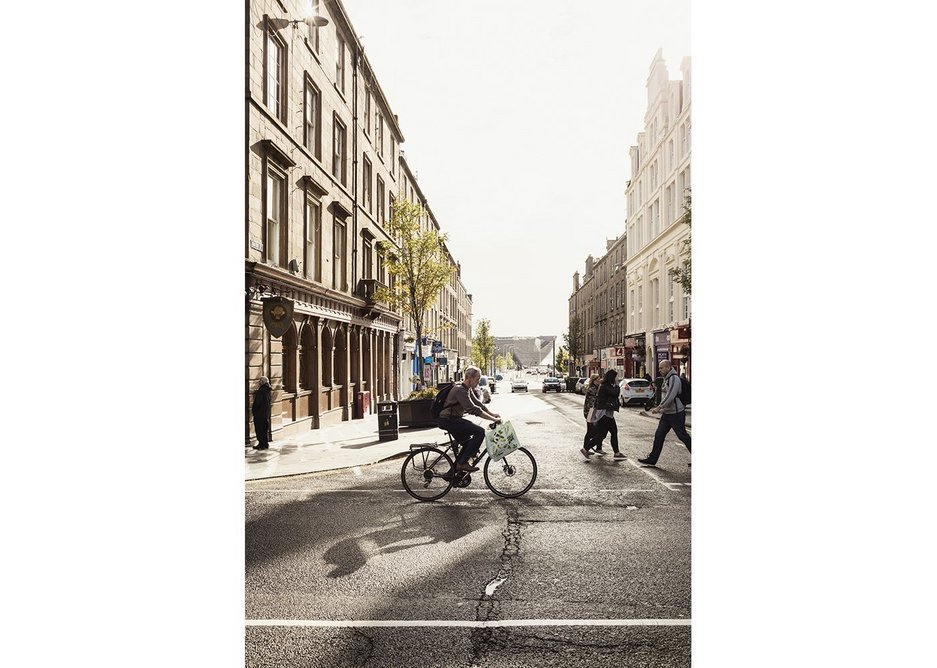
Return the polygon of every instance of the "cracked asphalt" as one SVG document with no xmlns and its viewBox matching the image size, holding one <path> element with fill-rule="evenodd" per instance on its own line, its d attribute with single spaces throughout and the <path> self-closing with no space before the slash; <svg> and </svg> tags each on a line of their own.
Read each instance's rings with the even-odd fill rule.
<svg viewBox="0 0 937 668">
<path fill-rule="evenodd" d="M 534 381 L 528 394 L 497 391 L 491 408 L 512 421 L 524 446 L 536 455 L 539 472 L 534 488 L 518 500 L 501 499 L 489 491 L 478 473 L 466 489 L 454 488 L 438 502 L 418 503 L 404 492 L 400 481 L 401 458 L 358 469 L 246 482 L 246 666 L 270 667 L 395 666 L 431 667 L 620 666 L 690 666 L 690 482 L 689 455 L 671 433 L 657 468 L 641 468 L 635 460 L 648 452 L 657 423 L 629 407 L 618 412 L 619 440 L 627 460 L 615 461 L 608 455 L 585 461 L 578 453 L 584 431 L 580 394 L 542 394 Z M 397 620 L 394 626 L 358 625 L 367 620 Z M 440 620 L 494 625 L 438 626 Z M 498 625 L 516 620 L 536 620 L 528 625 Z M 339 626 L 309 626 L 331 620 Z M 646 620 L 668 620 L 660 626 Z"/>
</svg>

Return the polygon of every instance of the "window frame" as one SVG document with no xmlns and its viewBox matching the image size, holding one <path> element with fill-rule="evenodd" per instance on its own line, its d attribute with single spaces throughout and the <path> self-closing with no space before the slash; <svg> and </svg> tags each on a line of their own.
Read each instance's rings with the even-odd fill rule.
<svg viewBox="0 0 937 668">
<path fill-rule="evenodd" d="M 347 276 L 347 226 L 344 220 L 337 215 L 333 213 L 333 237 L 332 241 L 333 249 L 332 255 L 333 265 L 332 288 L 338 291 L 348 291 Z M 341 282 L 335 280 L 340 276 Z M 341 272 L 339 275 L 339 268 Z"/>
<path fill-rule="evenodd" d="M 366 208 L 369 214 L 373 214 L 373 193 L 372 189 L 373 177 L 373 163 L 365 153 L 362 157 L 362 180 L 364 184 L 363 192 Z"/>
<path fill-rule="evenodd" d="M 346 46 L 345 41 L 341 35 L 337 33 L 336 69 L 335 75 L 336 79 L 335 86 L 344 97 L 345 91 L 345 83 L 346 63 L 345 54 Z"/>
<path fill-rule="evenodd" d="M 284 39 L 279 36 L 274 29 L 268 17 L 265 17 L 265 32 L 263 62 L 263 103 L 277 120 L 285 123 L 286 114 L 287 86 L 287 45 Z M 271 104 L 270 81 L 270 46 L 271 42 L 277 46 L 278 54 L 276 65 L 278 70 L 277 75 L 274 79 L 277 85 L 277 94 L 273 101 L 277 104 L 274 108 Z"/>
<path fill-rule="evenodd" d="M 379 173 L 376 178 L 377 182 L 376 190 L 377 194 L 377 206 L 378 208 L 376 217 L 379 223 L 383 224 L 386 223 L 385 210 L 386 185 Z"/>
<path fill-rule="evenodd" d="M 304 247 L 303 251 L 304 275 L 307 280 L 321 282 L 322 248 L 321 220 L 322 212 L 322 204 L 320 199 L 308 192 L 305 197 L 304 220 Z M 309 249 L 312 244 L 314 256 L 310 264 Z M 310 212 L 313 208 L 315 212 L 312 218 L 312 230 L 310 230 Z"/>
<path fill-rule="evenodd" d="M 317 159 L 321 160 L 321 115 L 322 99 L 321 92 L 306 72 L 304 76 L 303 119 L 303 144 Z M 310 128 L 309 111 L 310 93 L 314 102 L 313 117 L 311 122 L 313 138 L 311 147 L 309 138 Z"/>
<path fill-rule="evenodd" d="M 264 262 L 282 268 L 286 268 L 286 259 L 289 254 L 288 250 L 285 246 L 288 239 L 287 179 L 286 172 L 267 160 L 264 181 L 264 209 L 263 214 L 264 226 L 263 230 Z M 273 195 L 271 185 L 274 181 L 278 181 L 280 186 L 279 200 L 276 207 L 273 207 Z M 271 221 L 276 225 L 275 244 L 271 243 Z M 271 208 L 277 209 L 280 217 L 274 221 L 270 216 Z M 276 250 L 276 257 L 272 256 L 271 249 Z"/>
<path fill-rule="evenodd" d="M 333 115 L 333 137 L 332 160 L 332 176 L 336 178 L 343 186 L 347 186 L 347 126 L 342 122 L 337 113 Z M 338 139 L 341 138 L 341 152 L 338 151 Z"/>
</svg>

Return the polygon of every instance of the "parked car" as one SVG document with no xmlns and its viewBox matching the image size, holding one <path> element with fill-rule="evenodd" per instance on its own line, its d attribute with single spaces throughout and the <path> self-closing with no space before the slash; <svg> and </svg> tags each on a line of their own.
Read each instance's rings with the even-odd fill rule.
<svg viewBox="0 0 937 668">
<path fill-rule="evenodd" d="M 511 385 L 511 389 L 512 393 L 514 392 L 523 390 L 524 392 L 528 392 L 528 384 L 526 380 L 522 378 L 517 378 L 512 381 Z"/>
<path fill-rule="evenodd" d="M 645 404 L 653 398 L 655 391 L 655 387 L 649 381 L 639 378 L 627 378 L 621 380 L 620 385 L 621 389 L 620 398 L 623 406 L 633 403 Z"/>
<path fill-rule="evenodd" d="M 579 394 L 585 394 L 585 390 L 584 386 L 589 379 L 581 376 L 577 381 L 576 387 L 575 388 L 575 392 Z"/>
<path fill-rule="evenodd" d="M 491 399 L 491 389 L 489 386 L 487 377 L 481 376 L 476 390 L 480 390 L 483 396 L 478 398 L 481 398 L 484 403 L 490 403 Z M 478 393 L 475 394 L 478 396 Z"/>
<path fill-rule="evenodd" d="M 545 393 L 552 390 L 552 391 L 561 392 L 562 390 L 560 379 L 553 377 L 549 377 L 544 378 L 542 382 L 542 392 Z"/>
<path fill-rule="evenodd" d="M 488 376 L 484 378 L 486 378 L 488 382 L 488 386 L 490 390 L 491 394 L 496 392 L 496 381 L 494 377 Z"/>
</svg>

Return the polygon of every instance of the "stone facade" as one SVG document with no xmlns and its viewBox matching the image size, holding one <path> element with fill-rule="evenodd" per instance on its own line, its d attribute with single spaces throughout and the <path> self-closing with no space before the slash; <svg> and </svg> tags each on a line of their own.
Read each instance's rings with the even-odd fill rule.
<svg viewBox="0 0 937 668">
<path fill-rule="evenodd" d="M 690 298 L 670 276 L 669 270 L 680 266 L 683 259 L 683 241 L 689 238 L 690 228 L 682 223 L 684 198 L 690 192 L 690 58 L 684 58 L 681 64 L 683 80 L 670 80 L 662 54 L 659 50 L 653 59 L 647 84 L 648 100 L 644 131 L 637 135 L 637 144 L 630 149 L 632 177 L 626 187 L 627 214 L 625 234 L 606 242 L 606 254 L 597 259 L 589 255 L 582 278 L 577 271 L 573 277 L 573 292 L 569 299 L 569 320 L 580 318 L 585 354 L 578 361 L 583 373 L 597 372 L 604 368 L 616 368 L 628 378 L 657 373 L 657 360 L 666 357 L 681 371 L 689 372 L 690 322 Z"/>
<path fill-rule="evenodd" d="M 690 191 L 691 81 L 690 57 L 683 58 L 681 65 L 682 80 L 670 80 L 662 54 L 658 50 L 651 65 L 647 86 L 648 102 L 644 131 L 637 135 L 637 144 L 630 149 L 632 177 L 627 186 L 628 222 L 627 301 L 628 307 L 627 333 L 634 345 L 636 355 L 644 358 L 649 374 L 656 376 L 657 360 L 669 358 L 680 371 L 689 372 L 689 339 L 691 311 L 690 298 L 669 275 L 669 269 L 681 266 L 683 241 L 689 237 L 690 229 L 683 222 L 683 204 Z"/>
<path fill-rule="evenodd" d="M 359 417 L 358 394 L 370 395 L 364 409 L 373 411 L 377 401 L 400 397 L 410 391 L 409 375 L 400 367 L 408 331 L 401 315 L 374 299 L 374 289 L 390 280 L 376 249 L 381 241 L 394 242 L 385 230 L 394 195 L 402 189 L 400 147 L 404 137 L 340 1 L 312 2 L 314 11 L 329 21 L 318 29 L 302 21 L 306 0 L 250 0 L 248 10 L 246 93 L 246 210 L 245 233 L 246 321 L 245 433 L 248 444 L 254 441 L 249 406 L 260 376 L 268 376 L 273 387 L 272 432 L 277 438 Z M 276 296 L 290 299 L 294 312 L 284 336 L 272 337 L 263 322 L 263 299 Z"/>
</svg>

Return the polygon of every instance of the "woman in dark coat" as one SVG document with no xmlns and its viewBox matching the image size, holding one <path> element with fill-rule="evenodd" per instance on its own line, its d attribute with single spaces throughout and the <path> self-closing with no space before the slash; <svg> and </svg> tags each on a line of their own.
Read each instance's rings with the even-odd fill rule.
<svg viewBox="0 0 937 668">
<path fill-rule="evenodd" d="M 251 407 L 254 427 L 258 443 L 253 447 L 260 450 L 267 449 L 269 445 L 270 419 L 271 405 L 271 388 L 269 384 L 269 380 L 265 377 L 260 377 L 260 387 L 255 391 L 253 402 Z"/>
<path fill-rule="evenodd" d="M 598 392 L 599 380 L 601 377 L 597 374 L 592 374 L 588 381 L 588 387 L 586 391 L 583 409 L 583 414 L 586 421 L 586 432 L 583 441 L 582 449 L 580 451 L 587 459 L 590 457 L 589 450 L 596 427 L 595 423 L 589 421 L 590 414 L 594 406 Z M 601 442 L 599 442 L 598 447 L 594 448 L 596 452 L 601 452 Z"/>
<path fill-rule="evenodd" d="M 606 373 L 599 388 L 594 407 L 600 415 L 596 423 L 591 445 L 601 444 L 607 434 L 612 436 L 610 440 L 615 459 L 625 459 L 626 457 L 619 449 L 617 423 L 614 415 L 620 408 L 620 386 L 616 383 L 617 371 L 610 369 Z"/>
</svg>

